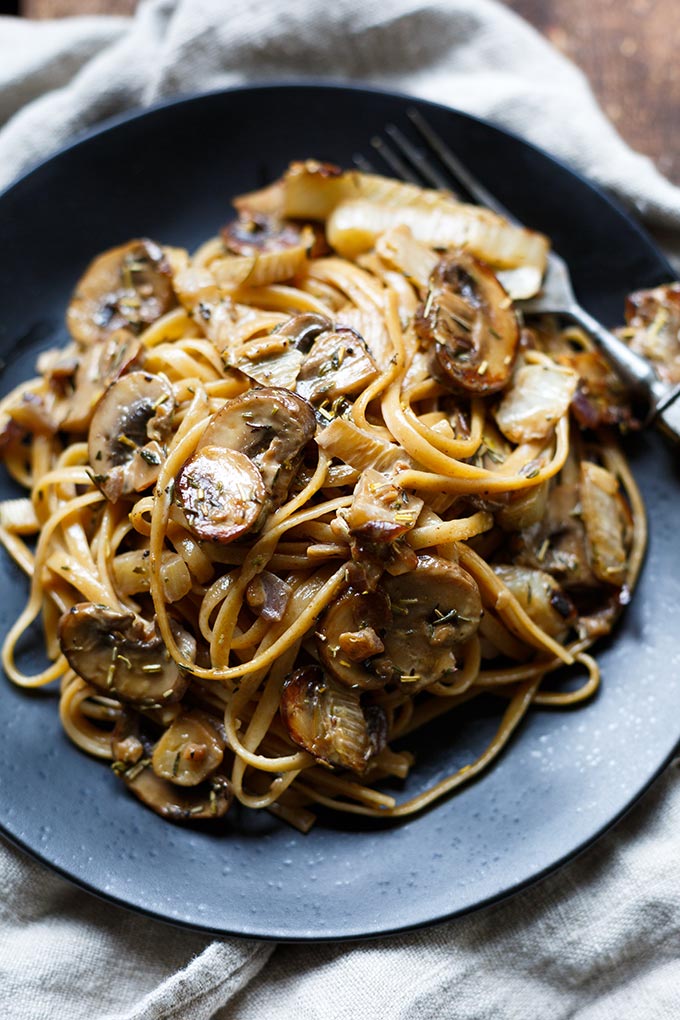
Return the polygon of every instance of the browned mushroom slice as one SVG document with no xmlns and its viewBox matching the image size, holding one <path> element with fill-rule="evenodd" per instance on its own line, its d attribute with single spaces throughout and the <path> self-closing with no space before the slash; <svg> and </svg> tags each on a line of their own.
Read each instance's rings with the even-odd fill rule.
<svg viewBox="0 0 680 1020">
<path fill-rule="evenodd" d="M 359 693 L 338 683 L 318 666 L 307 666 L 295 671 L 285 683 L 281 697 L 281 717 L 292 740 L 320 761 L 359 773 L 364 772 L 370 761 L 386 744 L 386 720 L 383 710 L 375 706 L 362 708 Z"/>
<path fill-rule="evenodd" d="M 176 822 L 187 822 L 203 820 L 212 820 L 223 817 L 227 813 L 233 798 L 233 791 L 227 778 L 219 774 L 192 788 L 183 788 L 156 775 L 147 758 L 126 769 L 113 767 L 127 786 L 145 805 L 164 818 Z"/>
<path fill-rule="evenodd" d="M 370 468 L 363 472 L 355 488 L 351 505 L 343 516 L 351 532 L 358 537 L 373 542 L 391 542 L 403 535 L 414 527 L 424 503 L 420 498 L 409 494 L 386 475 Z"/>
<path fill-rule="evenodd" d="M 95 480 L 110 501 L 115 502 L 123 495 L 141 491 L 156 481 L 165 453 L 162 444 L 170 433 L 175 404 L 172 388 L 165 378 L 145 372 L 133 372 L 123 376 L 110 386 L 95 409 L 89 429 L 88 453 Z"/>
<path fill-rule="evenodd" d="M 627 576 L 629 535 L 631 524 L 631 514 L 619 490 L 619 485 L 615 476 L 605 469 L 591 462 L 583 461 L 581 465 L 581 475 L 580 492 L 583 523 L 585 527 L 589 550 L 589 560 L 594 574 L 602 582 L 619 587 L 624 584 Z"/>
<path fill-rule="evenodd" d="M 85 431 L 89 426 L 94 408 L 109 385 L 119 377 L 132 363 L 138 356 L 140 349 L 140 341 L 128 329 L 119 329 L 110 334 L 106 339 L 95 343 L 81 351 L 75 374 L 75 388 L 69 402 L 68 412 L 60 424 L 61 429 L 71 432 Z"/>
<path fill-rule="evenodd" d="M 350 395 L 362 390 L 378 376 L 378 368 L 364 340 L 353 328 L 337 325 L 333 331 L 321 333 L 314 342 L 299 372 L 296 389 L 299 394 L 309 401 L 316 402 L 321 399 L 334 400 L 338 397 Z"/>
<path fill-rule="evenodd" d="M 74 339 L 85 346 L 104 338 L 115 330 L 125 326 L 137 335 L 176 304 L 169 263 L 162 249 L 152 241 L 143 238 L 108 250 L 94 260 L 79 281 L 67 313 L 67 326 Z"/>
<path fill-rule="evenodd" d="M 256 465 L 260 472 L 272 505 L 279 505 L 286 497 L 305 445 L 314 437 L 316 425 L 313 409 L 303 398 L 284 388 L 263 387 L 251 390 L 231 400 L 212 418 L 197 447 L 199 451 L 208 446 L 227 448 L 242 453 Z"/>
<path fill-rule="evenodd" d="M 384 635 L 385 654 L 374 659 L 373 669 L 387 680 L 399 681 L 413 693 L 454 672 L 456 668 L 456 650 L 477 631 L 482 613 L 481 599 L 478 587 L 471 575 L 454 563 L 439 557 L 420 554 L 415 570 L 395 576 L 386 576 L 383 585 L 390 599 L 394 622 Z"/>
<path fill-rule="evenodd" d="M 196 786 L 214 772 L 221 763 L 225 746 L 225 741 L 216 724 L 207 714 L 198 710 L 182 712 L 163 734 L 154 749 L 152 757 L 152 768 L 157 776 L 181 786 Z"/>
<path fill-rule="evenodd" d="M 169 654 L 153 623 L 142 619 L 129 612 L 120 612 L 104 606 L 86 602 L 77 604 L 60 618 L 58 632 L 61 649 L 73 670 L 88 683 L 103 693 L 117 697 L 122 701 L 144 709 L 179 701 L 185 692 L 188 681 Z M 193 638 L 175 623 L 172 628 L 185 658 L 193 659 L 196 648 Z"/>
<path fill-rule="evenodd" d="M 221 543 L 232 542 L 251 529 L 261 515 L 266 496 L 266 491 L 260 471 L 247 456 L 235 450 L 212 445 L 202 447 L 183 466 L 176 480 L 176 496 L 191 529 L 198 538 Z"/>
<path fill-rule="evenodd" d="M 417 335 L 425 345 L 434 347 L 434 369 L 437 376 L 454 390 L 483 395 L 501 390 L 511 375 L 519 338 L 519 328 L 510 298 L 488 265 L 464 251 L 442 257 L 431 277 L 427 298 L 416 314 L 414 324 Z"/>
<path fill-rule="evenodd" d="M 278 251 L 299 245 L 301 233 L 298 225 L 261 213 L 248 214 L 244 212 L 236 219 L 222 228 L 220 234 L 225 247 L 228 251 L 236 255 L 249 256 Z"/>
<path fill-rule="evenodd" d="M 564 637 L 570 627 L 575 624 L 577 616 L 574 604 L 555 579 L 545 571 L 520 566 L 500 564 L 494 566 L 494 571 L 517 599 L 530 618 L 549 635 L 558 638 Z"/>
<path fill-rule="evenodd" d="M 382 591 L 362 593 L 349 591 L 329 606 L 320 621 L 316 631 L 317 649 L 322 662 L 331 673 L 346 686 L 377 689 L 385 686 L 385 677 L 376 675 L 371 669 L 370 660 L 384 652 L 383 638 L 392 618 L 387 599 Z"/>
</svg>

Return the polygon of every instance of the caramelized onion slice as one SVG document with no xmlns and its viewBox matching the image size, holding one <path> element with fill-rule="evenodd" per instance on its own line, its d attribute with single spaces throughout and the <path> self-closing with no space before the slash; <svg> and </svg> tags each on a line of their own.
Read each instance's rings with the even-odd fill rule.
<svg viewBox="0 0 680 1020">
<path fill-rule="evenodd" d="M 329 676 L 319 667 L 310 665 L 297 670 L 287 680 L 282 691 L 280 708 L 282 720 L 292 740 L 320 761 L 359 773 L 364 772 L 372 759 L 386 744 L 386 720 L 383 710 L 374 705 L 363 709 L 358 691 L 349 689 Z"/>
<path fill-rule="evenodd" d="M 464 250 L 441 258 L 431 277 L 427 297 L 416 313 L 414 324 L 417 335 L 426 347 L 433 347 L 435 374 L 454 391 L 485 395 L 502 389 L 511 376 L 519 338 L 519 327 L 509 297 L 489 267 Z"/>
<path fill-rule="evenodd" d="M 88 444 L 88 454 L 95 480 L 110 501 L 115 502 L 123 495 L 141 491 L 155 482 L 165 455 L 163 443 L 170 433 L 175 404 L 172 388 L 164 377 L 145 372 L 133 372 L 121 377 L 108 388 L 95 410 L 90 424 Z"/>
<path fill-rule="evenodd" d="M 517 444 L 547 437 L 554 428 L 558 420 L 566 414 L 577 389 L 579 375 L 570 368 L 557 365 L 540 363 L 542 364 L 525 364 L 518 368 L 495 413 L 496 422 L 506 438 Z"/>
<path fill-rule="evenodd" d="M 232 542 L 250 530 L 257 522 L 265 502 L 266 492 L 261 473 L 249 458 L 239 451 L 214 445 L 207 445 L 200 448 L 184 465 L 177 476 L 175 489 L 177 500 L 193 533 L 200 539 L 222 543 Z"/>
<path fill-rule="evenodd" d="M 581 477 L 580 492 L 583 522 L 588 540 L 589 558 L 593 573 L 602 582 L 619 587 L 625 583 L 628 564 L 627 546 L 631 519 L 630 512 L 620 492 L 617 478 L 607 470 L 589 461 L 582 461 L 581 466 Z"/>
<path fill-rule="evenodd" d="M 494 571 L 517 599 L 530 618 L 549 635 L 561 639 L 576 621 L 576 610 L 573 602 L 553 577 L 545 571 L 512 565 L 499 565 L 494 566 Z"/>
<path fill-rule="evenodd" d="M 385 593 L 378 591 L 362 593 L 351 591 L 347 592 L 329 606 L 320 621 L 316 631 L 317 651 L 322 662 L 331 674 L 346 686 L 367 689 L 378 689 L 385 686 L 385 677 L 377 675 L 371 668 L 370 660 L 385 651 L 383 640 L 385 632 L 391 621 L 391 614 Z"/>
<path fill-rule="evenodd" d="M 87 345 L 103 339 L 115 330 L 124 327 L 137 334 L 176 305 L 170 265 L 161 247 L 151 240 L 141 239 L 110 249 L 99 256 L 90 264 L 78 283 L 67 313 L 67 326 L 72 336 L 81 344 Z"/>
<path fill-rule="evenodd" d="M 73 670 L 84 680 L 103 693 L 117 697 L 122 701 L 141 708 L 149 708 L 180 701 L 189 682 L 169 654 L 153 623 L 144 620 L 130 612 L 119 612 L 105 606 L 89 603 L 79 603 L 61 617 L 58 628 L 61 649 Z M 195 654 L 195 643 L 189 634 L 173 622 L 173 630 L 186 658 L 192 659 Z"/>
<path fill-rule="evenodd" d="M 456 649 L 477 632 L 482 613 L 481 597 L 475 579 L 457 564 L 435 556 L 420 553 L 415 570 L 395 576 L 385 576 L 383 586 L 390 600 L 393 622 L 384 635 L 385 654 L 374 659 L 373 667 L 378 675 L 398 682 L 413 693 L 454 672 L 456 668 Z"/>
<path fill-rule="evenodd" d="M 227 402 L 219 412 L 213 416 L 204 433 L 197 448 L 199 452 L 206 446 L 223 447 L 242 453 L 254 463 L 259 470 L 266 490 L 273 505 L 278 505 L 285 499 L 304 447 L 315 434 L 316 421 L 313 409 L 303 398 L 284 388 L 264 387 L 252 389 Z"/>
<path fill-rule="evenodd" d="M 225 740 L 214 721 L 205 713 L 198 710 L 181 712 L 178 716 L 163 734 L 155 746 L 152 757 L 152 768 L 157 776 L 170 782 L 185 787 L 196 786 L 213 773 L 222 762 L 225 745 Z"/>
</svg>

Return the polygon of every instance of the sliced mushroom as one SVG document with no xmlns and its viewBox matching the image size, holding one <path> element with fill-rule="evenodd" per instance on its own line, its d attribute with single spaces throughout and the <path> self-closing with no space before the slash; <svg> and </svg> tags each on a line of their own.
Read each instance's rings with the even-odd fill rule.
<svg viewBox="0 0 680 1020">
<path fill-rule="evenodd" d="M 69 401 L 68 412 L 60 424 L 60 428 L 69 432 L 83 432 L 89 427 L 94 408 L 109 385 L 125 372 L 138 356 L 140 351 L 140 341 L 129 329 L 119 329 L 110 334 L 106 339 L 96 342 L 81 350 L 75 373 L 74 391 Z"/>
<path fill-rule="evenodd" d="M 176 481 L 176 498 L 185 515 L 188 525 L 199 539 L 222 543 L 232 542 L 250 530 L 261 516 L 266 497 L 266 490 L 260 471 L 248 457 L 239 451 L 209 444 L 200 448 L 182 467 Z"/>
<path fill-rule="evenodd" d="M 463 250 L 442 258 L 431 276 L 427 298 L 416 314 L 414 327 L 422 343 L 434 348 L 434 373 L 454 390 L 482 395 L 496 392 L 504 387 L 511 375 L 519 338 L 519 327 L 510 299 L 490 267 Z"/>
<path fill-rule="evenodd" d="M 58 632 L 61 649 L 73 670 L 84 680 L 103 693 L 117 697 L 122 701 L 141 708 L 151 708 L 180 701 L 189 682 L 171 657 L 153 623 L 142 619 L 131 612 L 120 612 L 104 606 L 85 602 L 77 604 L 60 618 Z M 173 622 L 173 631 L 185 658 L 193 659 L 196 649 L 194 638 Z"/>
<path fill-rule="evenodd" d="M 383 585 L 391 604 L 393 623 L 384 635 L 385 653 L 372 661 L 376 675 L 398 682 L 413 693 L 456 671 L 456 650 L 477 631 L 482 613 L 481 597 L 476 583 L 470 574 L 449 560 L 426 554 L 419 554 L 416 569 L 396 576 L 386 576 Z"/>
<path fill-rule="evenodd" d="M 314 342 L 298 374 L 296 391 L 307 400 L 316 402 L 322 399 L 332 401 L 339 397 L 350 395 L 362 390 L 378 376 L 378 368 L 364 340 L 352 327 L 337 325 L 333 331 L 321 333 Z"/>
<path fill-rule="evenodd" d="M 152 767 L 152 741 L 144 726 L 145 721 L 136 712 L 128 710 L 121 714 L 114 730 L 111 746 L 114 759 L 113 770 L 142 802 L 164 818 L 178 822 L 215 819 L 225 815 L 234 797 L 229 782 L 223 775 L 213 775 L 208 780 L 184 789 L 176 782 L 157 776 Z"/>
<path fill-rule="evenodd" d="M 359 538 L 374 542 L 392 542 L 405 534 L 414 527 L 423 506 L 423 500 L 408 493 L 386 475 L 369 467 L 362 474 L 355 488 L 351 505 L 343 515 L 351 532 Z"/>
<path fill-rule="evenodd" d="M 297 246 L 300 242 L 300 228 L 295 224 L 261 213 L 244 213 L 223 228 L 220 233 L 225 247 L 231 253 L 243 256 L 251 256 Z"/>
<path fill-rule="evenodd" d="M 303 398 L 284 388 L 254 388 L 238 397 L 228 401 L 209 423 L 197 447 L 199 451 L 208 446 L 225 448 L 240 452 L 250 459 L 259 469 L 272 505 L 276 506 L 284 501 L 304 448 L 314 435 L 316 424 L 313 409 Z"/>
<path fill-rule="evenodd" d="M 370 761 L 385 746 L 387 733 L 386 719 L 383 710 L 376 706 L 362 707 L 359 693 L 340 684 L 317 666 L 311 665 L 297 670 L 287 679 L 282 692 L 280 709 L 283 722 L 292 740 L 320 761 L 359 773 L 364 772 Z"/>
<path fill-rule="evenodd" d="M 103 339 L 115 330 L 124 327 L 138 334 L 176 304 L 170 265 L 161 248 L 153 241 L 141 239 L 110 249 L 95 259 L 88 267 L 78 284 L 67 313 L 67 326 L 72 336 L 81 344 L 87 345 Z"/>
<path fill-rule="evenodd" d="M 319 657 L 329 672 L 346 686 L 373 689 L 384 688 L 386 677 L 377 675 L 371 668 L 371 660 L 385 651 L 384 634 L 393 619 L 385 593 L 378 591 L 362 593 L 351 591 L 347 592 L 329 606 L 320 621 L 315 633 Z"/>
<path fill-rule="evenodd" d="M 588 541 L 590 563 L 594 574 L 603 583 L 620 587 L 624 584 L 627 576 L 629 535 L 631 524 L 631 514 L 619 490 L 618 482 L 614 475 L 599 465 L 584 460 L 581 464 L 581 476 L 580 491 L 583 522 Z"/>
<path fill-rule="evenodd" d="M 499 564 L 494 566 L 494 571 L 517 599 L 530 618 L 549 635 L 558 638 L 564 637 L 570 627 L 574 625 L 577 618 L 576 609 L 571 599 L 552 576 L 544 571 L 520 566 Z"/>
<path fill-rule="evenodd" d="M 163 734 L 153 750 L 152 761 L 152 769 L 158 777 L 180 786 L 195 786 L 202 782 L 218 768 L 222 761 L 225 747 L 225 739 L 215 722 L 205 713 L 198 710 L 182 712 Z"/>
<path fill-rule="evenodd" d="M 90 426 L 88 446 L 89 460 L 94 473 L 94 479 L 111 502 L 115 502 L 123 495 L 141 491 L 155 482 L 165 455 L 163 444 L 170 433 L 175 405 L 172 388 L 165 378 L 145 372 L 133 372 L 121 377 L 108 388 L 94 412 Z"/>
</svg>

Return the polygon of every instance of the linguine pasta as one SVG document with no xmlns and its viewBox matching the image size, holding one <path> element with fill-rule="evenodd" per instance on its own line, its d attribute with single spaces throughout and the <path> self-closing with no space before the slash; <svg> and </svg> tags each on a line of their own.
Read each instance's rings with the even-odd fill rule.
<svg viewBox="0 0 680 1020">
<path fill-rule="evenodd" d="M 192 254 L 139 239 L 103 254 L 84 272 L 68 310 L 71 346 L 41 354 L 37 375 L 0 403 L 1 444 L 7 470 L 29 495 L 0 504 L 0 541 L 31 581 L 29 598 L 3 643 L 3 666 L 11 681 L 28 688 L 59 682 L 61 720 L 68 737 L 86 753 L 111 762 L 114 772 L 145 804 L 174 821 L 223 816 L 233 799 L 250 808 L 267 808 L 305 831 L 319 807 L 392 819 L 416 812 L 474 777 L 498 756 L 532 704 L 560 707 L 587 700 L 599 687 L 599 666 L 587 649 L 611 627 L 633 589 L 645 547 L 644 507 L 616 438 L 615 427 L 634 423 L 615 381 L 583 333 L 549 319 L 521 322 L 513 301 L 539 288 L 548 240 L 440 193 L 310 162 L 293 165 L 281 182 L 237 200 L 238 219 Z M 482 693 L 497 695 L 504 706 L 497 733 L 481 757 L 407 801 L 385 791 L 414 767 L 408 735 Z M 35 676 L 22 671 L 22 637 L 41 617 L 49 664 Z M 566 688 L 552 679 L 565 666 L 581 678 Z"/>
</svg>

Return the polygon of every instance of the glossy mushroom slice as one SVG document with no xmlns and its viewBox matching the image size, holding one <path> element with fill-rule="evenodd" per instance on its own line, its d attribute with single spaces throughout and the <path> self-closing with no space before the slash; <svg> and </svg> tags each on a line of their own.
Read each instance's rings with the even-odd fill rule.
<svg viewBox="0 0 680 1020">
<path fill-rule="evenodd" d="M 512 373 L 519 337 L 519 328 L 510 298 L 490 268 L 467 252 L 459 251 L 441 259 L 430 278 L 427 298 L 416 314 L 414 325 L 417 335 L 426 347 L 433 347 L 434 373 L 454 391 L 483 395 L 496 392 L 504 387 Z"/>
<path fill-rule="evenodd" d="M 371 660 L 385 651 L 384 635 L 392 620 L 388 601 L 383 591 L 361 593 L 352 591 L 347 592 L 329 606 L 320 621 L 315 633 L 319 657 L 330 673 L 348 687 L 358 687 L 366 689 L 377 689 L 385 687 L 385 677 L 376 675 L 371 666 Z"/>
<path fill-rule="evenodd" d="M 261 473 L 252 461 L 241 452 L 214 445 L 201 447 L 184 465 L 177 476 L 175 489 L 177 501 L 184 513 L 189 527 L 199 539 L 226 544 L 235 540 L 250 530 L 259 520 L 265 503 L 266 492 Z"/>
<path fill-rule="evenodd" d="M 494 571 L 517 599 L 530 618 L 547 633 L 556 638 L 563 638 L 571 627 L 576 623 L 577 616 L 576 609 L 572 600 L 551 575 L 544 571 L 515 565 L 498 564 L 493 567 Z"/>
<path fill-rule="evenodd" d="M 221 229 L 220 235 L 226 249 L 235 255 L 250 256 L 276 251 L 297 246 L 300 240 L 300 229 L 296 224 L 262 213 L 255 213 L 250 214 L 243 212 L 234 220 Z"/>
<path fill-rule="evenodd" d="M 86 602 L 77 604 L 59 620 L 58 633 L 61 649 L 71 667 L 79 676 L 98 690 L 140 708 L 153 708 L 179 701 L 186 690 L 188 679 L 171 657 L 153 623 L 142 619 L 131 612 L 117 611 L 102 605 Z M 173 630 L 184 657 L 189 660 L 194 658 L 196 648 L 194 639 L 178 625 L 173 623 Z"/>
<path fill-rule="evenodd" d="M 352 504 L 342 515 L 353 535 L 374 542 L 392 542 L 405 534 L 414 527 L 423 505 L 423 500 L 407 492 L 399 486 L 388 476 L 372 468 L 363 471 L 354 491 Z"/>
<path fill-rule="evenodd" d="M 67 326 L 74 339 L 85 346 L 103 339 L 115 330 L 124 327 L 137 334 L 177 304 L 172 285 L 171 267 L 161 247 L 151 240 L 140 239 L 106 251 L 91 263 L 78 283 L 67 313 Z"/>
<path fill-rule="evenodd" d="M 297 670 L 287 679 L 282 692 L 280 710 L 283 722 L 292 740 L 320 761 L 359 773 L 364 773 L 372 758 L 385 747 L 387 733 L 386 720 L 383 710 L 376 706 L 362 707 L 359 693 L 340 684 L 317 666 L 311 665 Z"/>
<path fill-rule="evenodd" d="M 113 770 L 144 804 L 163 817 L 176 822 L 186 822 L 196 820 L 210 820 L 225 816 L 233 799 L 232 787 L 226 777 L 220 774 L 212 775 L 195 784 L 182 785 L 156 774 L 152 765 L 151 742 L 147 734 L 142 731 L 141 720 L 136 712 L 125 711 L 117 722 L 112 736 Z"/>
<path fill-rule="evenodd" d="M 453 673 L 456 668 L 456 650 L 477 631 L 482 613 L 481 597 L 476 582 L 469 573 L 449 560 L 426 554 L 419 554 L 415 570 L 396 576 L 386 576 L 383 585 L 391 604 L 393 623 L 384 636 L 385 653 L 374 660 L 373 667 L 377 674 L 400 683 L 413 693 Z"/>
<path fill-rule="evenodd" d="M 140 343 L 137 337 L 127 329 L 119 329 L 110 334 L 105 340 L 96 342 L 86 348 L 81 348 L 74 379 L 74 390 L 68 402 L 68 410 L 59 427 L 67 432 L 81 432 L 88 429 L 94 409 L 109 385 L 128 369 L 138 356 L 140 351 Z"/>
<path fill-rule="evenodd" d="M 296 391 L 307 400 L 314 402 L 321 400 L 333 401 L 337 398 L 354 394 L 362 390 L 378 376 L 378 368 L 364 340 L 352 327 L 337 325 L 334 330 L 320 334 L 313 344 L 298 374 Z"/>
<path fill-rule="evenodd" d="M 285 322 L 265 337 L 257 337 L 245 343 L 230 354 L 229 363 L 257 382 L 260 386 L 281 387 L 294 390 L 297 379 L 311 345 L 319 334 L 332 328 L 332 322 L 324 316 L 314 313 L 301 313 Z"/>
<path fill-rule="evenodd" d="M 94 412 L 89 430 L 88 451 L 90 464 L 94 472 L 94 479 L 109 500 L 114 503 L 123 495 L 141 491 L 155 482 L 165 455 L 163 444 L 170 434 L 175 404 L 172 388 L 164 377 L 144 372 L 133 372 L 121 377 L 108 388 Z"/>
<path fill-rule="evenodd" d="M 157 776 L 180 786 L 195 786 L 202 782 L 215 771 L 222 762 L 225 745 L 225 740 L 216 723 L 205 713 L 197 709 L 181 713 L 162 735 L 154 748 L 152 758 L 152 768 Z"/>
<path fill-rule="evenodd" d="M 260 471 L 271 505 L 276 506 L 284 501 L 305 446 L 313 438 L 316 428 L 316 421 L 313 409 L 306 400 L 284 388 L 265 387 L 251 389 L 240 396 L 228 401 L 209 423 L 197 447 L 198 452 L 208 446 L 234 450 L 248 457 Z"/>
</svg>

